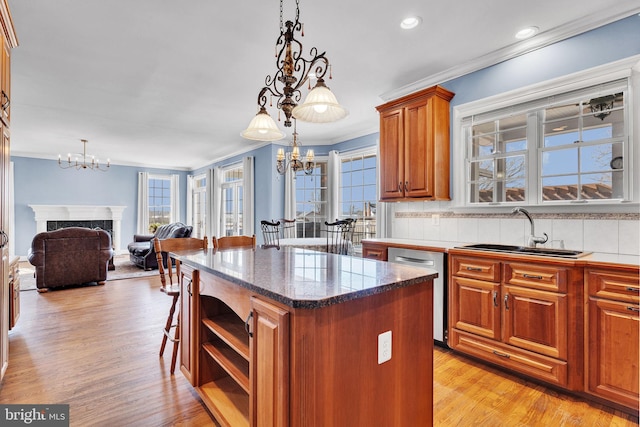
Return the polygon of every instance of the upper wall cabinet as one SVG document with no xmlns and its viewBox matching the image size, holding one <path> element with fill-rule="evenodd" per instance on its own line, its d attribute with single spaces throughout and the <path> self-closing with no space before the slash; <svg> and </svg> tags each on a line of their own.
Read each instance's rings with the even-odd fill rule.
<svg viewBox="0 0 640 427">
<path fill-rule="evenodd" d="M 450 125 L 449 102 L 453 97 L 453 93 L 439 86 L 434 86 L 376 107 L 380 114 L 380 197 L 381 201 L 404 200 L 450 200 L 449 182 L 450 160 L 450 144 L 449 129 Z"/>
<path fill-rule="evenodd" d="M 17 47 L 18 43 L 11 16 L 7 0 L 0 0 L 0 29 L 2 33 L 0 55 L 0 118 L 4 124 L 8 126 L 10 118 L 11 92 L 11 49 Z"/>
</svg>

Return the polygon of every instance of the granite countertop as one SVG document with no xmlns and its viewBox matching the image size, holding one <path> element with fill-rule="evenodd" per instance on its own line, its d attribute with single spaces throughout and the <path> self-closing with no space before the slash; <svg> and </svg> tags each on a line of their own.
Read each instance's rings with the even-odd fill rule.
<svg viewBox="0 0 640 427">
<path fill-rule="evenodd" d="M 576 259 L 566 258 L 554 258 L 556 259 L 573 261 L 578 264 L 597 267 L 608 266 L 619 266 L 624 267 L 640 265 L 640 256 L 635 255 L 616 254 L 593 252 L 585 256 Z M 432 241 L 412 239 L 382 238 L 373 238 L 369 239 L 363 239 L 363 241 L 374 243 L 381 243 L 389 246 L 404 247 L 417 247 L 426 250 L 438 252 L 447 252 L 451 249 L 456 248 L 461 248 L 466 245 L 473 243 L 442 241 Z M 548 257 L 541 257 L 544 259 L 555 259 Z"/>
<path fill-rule="evenodd" d="M 297 248 L 284 247 L 279 250 L 275 248 L 264 249 L 260 248 L 217 251 L 210 249 L 206 251 L 181 251 L 170 254 L 183 263 L 192 267 L 212 274 L 293 308 L 318 308 L 388 291 L 402 287 L 422 283 L 438 276 L 435 270 L 407 266 L 356 257 L 332 254 Z M 200 288 L 200 294 L 207 294 L 207 288 Z"/>
</svg>

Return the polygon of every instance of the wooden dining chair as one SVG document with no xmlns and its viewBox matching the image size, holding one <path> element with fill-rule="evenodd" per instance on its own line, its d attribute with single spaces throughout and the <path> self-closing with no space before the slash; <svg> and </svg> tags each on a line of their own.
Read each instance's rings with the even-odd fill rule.
<svg viewBox="0 0 640 427">
<path fill-rule="evenodd" d="M 279 248 L 280 228 L 280 221 L 275 222 L 273 221 L 262 220 L 261 225 L 263 237 L 263 241 L 262 248 Z"/>
<path fill-rule="evenodd" d="M 166 266 L 163 260 L 162 252 L 166 253 L 185 250 L 206 250 L 208 245 L 206 236 L 202 239 L 187 237 L 189 238 L 172 238 L 162 239 L 154 238 L 153 242 L 158 264 L 158 270 L 161 281 L 161 291 L 172 297 L 172 301 L 166 323 L 163 332 L 163 337 L 159 355 L 162 358 L 166 346 L 167 340 L 173 342 L 173 348 L 170 372 L 174 374 L 180 338 L 180 314 L 178 311 L 177 322 L 173 324 L 176 307 L 180 296 L 180 263 L 175 261 L 175 273 L 176 277 L 174 282 L 173 258 L 166 256 Z M 171 329 L 174 329 L 174 333 L 171 337 Z"/>
<path fill-rule="evenodd" d="M 217 249 L 220 250 L 238 248 L 256 248 L 256 238 L 255 234 L 251 236 L 227 236 L 221 237 L 217 239 Z"/>
<path fill-rule="evenodd" d="M 327 237 L 327 245 L 326 249 L 328 253 L 333 253 L 345 255 L 349 254 L 352 243 L 351 240 L 351 235 L 353 228 L 354 221 L 350 219 L 343 220 L 336 220 L 335 222 L 331 223 L 325 221 Z"/>
</svg>

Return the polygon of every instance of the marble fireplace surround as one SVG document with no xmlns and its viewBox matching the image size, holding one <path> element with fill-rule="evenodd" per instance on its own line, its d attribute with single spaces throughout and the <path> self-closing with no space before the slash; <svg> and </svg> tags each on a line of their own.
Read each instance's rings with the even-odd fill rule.
<svg viewBox="0 0 640 427">
<path fill-rule="evenodd" d="M 101 206 L 79 205 L 28 205 L 35 212 L 36 232 L 38 233 L 47 231 L 47 221 L 80 221 L 103 220 L 111 220 L 113 224 L 113 232 L 112 237 L 114 249 L 118 254 L 121 247 L 121 231 L 122 213 L 127 206 Z"/>
</svg>

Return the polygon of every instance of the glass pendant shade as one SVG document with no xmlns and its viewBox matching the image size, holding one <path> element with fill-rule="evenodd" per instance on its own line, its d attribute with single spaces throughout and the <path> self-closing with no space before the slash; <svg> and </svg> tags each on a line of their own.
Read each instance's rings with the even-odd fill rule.
<svg viewBox="0 0 640 427">
<path fill-rule="evenodd" d="M 251 121 L 247 129 L 241 132 L 241 136 L 247 139 L 262 141 L 274 141 L 279 140 L 285 137 L 285 133 L 280 130 L 275 122 L 263 106 L 258 113 L 254 117 Z"/>
<path fill-rule="evenodd" d="M 293 117 L 300 121 L 316 123 L 325 123 L 337 121 L 347 116 L 348 112 L 344 107 L 339 104 L 335 96 L 325 84 L 323 80 L 319 79 L 317 84 L 308 94 L 303 104 L 296 106 L 292 112 Z"/>
</svg>

